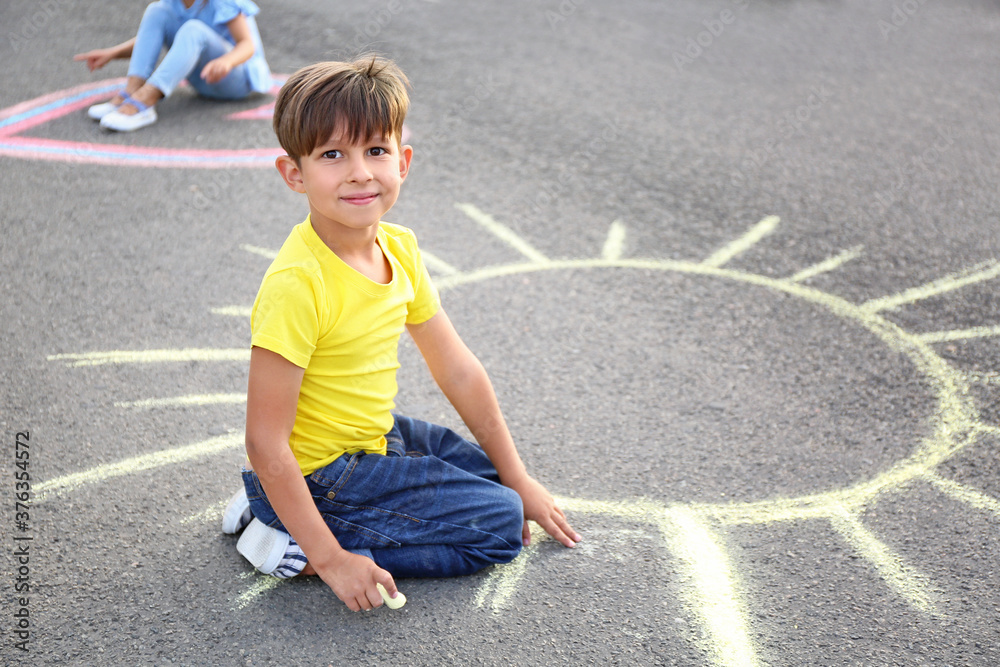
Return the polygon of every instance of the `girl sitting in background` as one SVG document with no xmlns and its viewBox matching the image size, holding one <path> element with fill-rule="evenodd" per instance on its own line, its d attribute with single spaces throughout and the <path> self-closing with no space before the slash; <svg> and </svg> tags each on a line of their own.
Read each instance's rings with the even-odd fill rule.
<svg viewBox="0 0 1000 667">
<path fill-rule="evenodd" d="M 260 10 L 251 0 L 159 0 L 147 6 L 135 37 L 116 46 L 94 50 L 74 56 L 75 61 L 85 61 L 91 71 L 99 69 L 112 60 L 130 57 L 126 87 L 107 102 L 91 106 L 87 114 L 107 129 L 124 132 L 137 130 L 157 121 L 155 104 L 172 93 L 185 78 L 198 94 L 208 98 L 231 100 L 244 98 L 255 92 L 267 92 L 273 84 L 254 17 Z M 164 46 L 168 50 L 158 66 L 157 61 Z"/>
</svg>

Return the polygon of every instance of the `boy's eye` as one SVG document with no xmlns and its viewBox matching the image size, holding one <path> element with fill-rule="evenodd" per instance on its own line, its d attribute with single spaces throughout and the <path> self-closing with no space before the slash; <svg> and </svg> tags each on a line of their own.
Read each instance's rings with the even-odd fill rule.
<svg viewBox="0 0 1000 667">
<path fill-rule="evenodd" d="M 380 147 L 372 147 L 369 152 L 373 156 L 383 156 L 388 154 L 388 150 L 384 148 Z"/>
<path fill-rule="evenodd" d="M 331 159 L 336 158 L 341 156 L 341 152 L 338 150 L 330 150 L 323 153 L 322 156 L 324 158 Z"/>
</svg>

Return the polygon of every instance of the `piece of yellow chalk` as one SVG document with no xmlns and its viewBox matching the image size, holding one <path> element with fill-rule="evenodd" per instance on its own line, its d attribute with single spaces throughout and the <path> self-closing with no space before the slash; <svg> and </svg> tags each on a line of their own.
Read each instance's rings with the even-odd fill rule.
<svg viewBox="0 0 1000 667">
<path fill-rule="evenodd" d="M 398 609 L 405 605 L 406 601 L 405 595 L 398 591 L 396 598 L 391 598 L 384 587 L 379 583 L 377 583 L 377 588 L 387 606 L 391 609 Z"/>
</svg>

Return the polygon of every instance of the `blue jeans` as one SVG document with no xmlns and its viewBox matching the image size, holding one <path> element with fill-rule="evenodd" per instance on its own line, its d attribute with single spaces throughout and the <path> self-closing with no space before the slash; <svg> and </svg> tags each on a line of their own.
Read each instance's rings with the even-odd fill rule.
<svg viewBox="0 0 1000 667">
<path fill-rule="evenodd" d="M 233 68 L 225 78 L 210 85 L 199 75 L 207 63 L 231 50 L 234 46 L 204 22 L 196 19 L 184 21 L 165 6 L 155 2 L 147 6 L 137 32 L 127 75 L 144 79 L 168 97 L 185 78 L 201 96 L 220 99 L 243 99 L 253 92 L 245 63 Z M 158 67 L 157 61 L 164 45 L 168 50 Z"/>
<path fill-rule="evenodd" d="M 510 562 L 522 549 L 523 506 L 516 492 L 500 484 L 497 472 L 481 448 L 444 427 L 397 415 L 393 429 L 387 435 L 387 454 L 346 454 L 305 478 L 319 512 L 343 548 L 372 558 L 376 564 L 398 577 L 446 577 L 472 573 L 492 564 Z M 243 478 L 253 515 L 267 525 L 285 530 L 270 504 L 254 471 L 244 471 Z"/>
</svg>

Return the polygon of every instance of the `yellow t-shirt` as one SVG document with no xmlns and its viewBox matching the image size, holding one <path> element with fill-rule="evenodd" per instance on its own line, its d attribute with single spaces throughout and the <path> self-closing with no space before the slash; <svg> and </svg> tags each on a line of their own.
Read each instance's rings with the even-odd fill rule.
<svg viewBox="0 0 1000 667">
<path fill-rule="evenodd" d="M 321 241 L 308 219 L 294 228 L 265 274 L 251 313 L 252 345 L 273 351 L 305 371 L 298 401 L 296 418 L 289 444 L 305 476 L 328 464 L 344 453 L 364 451 L 385 454 L 385 437 L 394 422 L 391 414 L 397 389 L 396 378 L 398 341 L 405 324 L 418 324 L 431 318 L 440 307 L 440 299 L 423 263 L 414 234 L 404 227 L 381 222 L 376 239 L 392 267 L 392 281 L 385 285 L 374 282 L 347 265 Z"/>
</svg>

